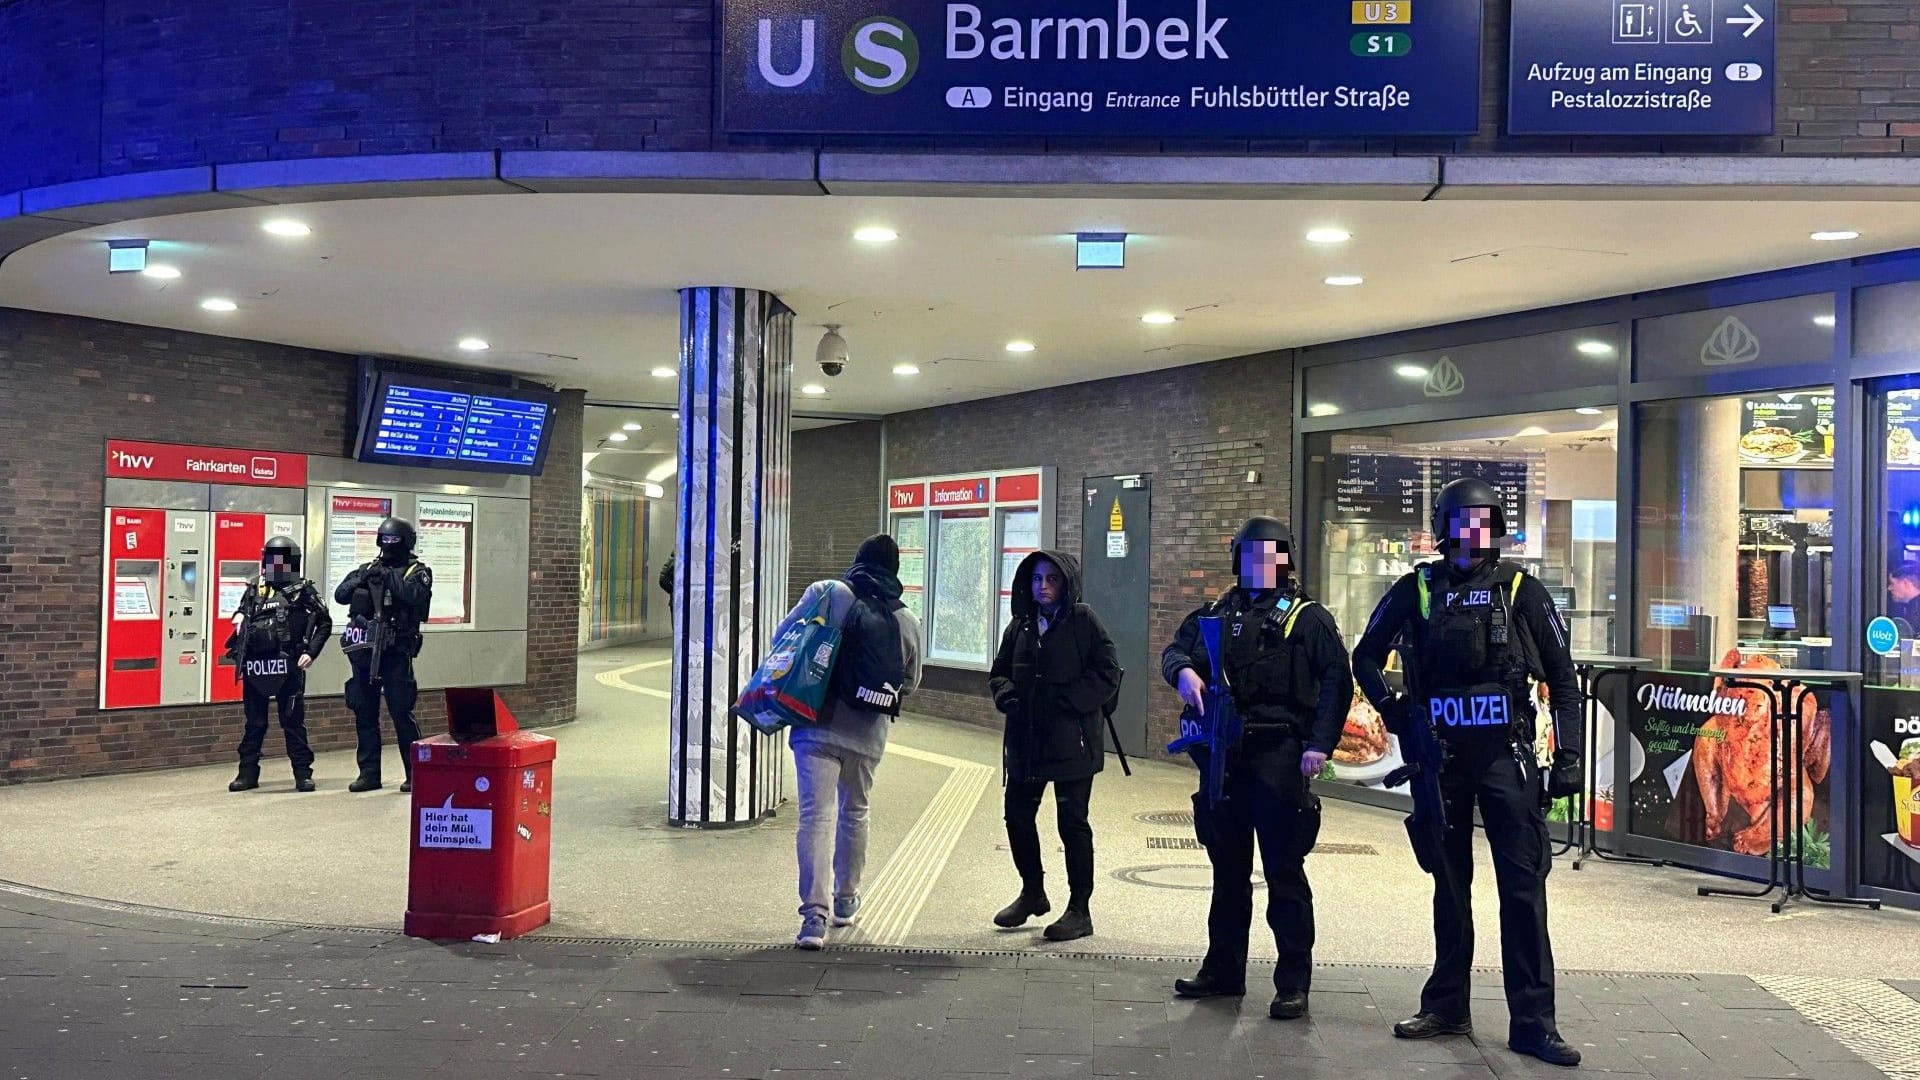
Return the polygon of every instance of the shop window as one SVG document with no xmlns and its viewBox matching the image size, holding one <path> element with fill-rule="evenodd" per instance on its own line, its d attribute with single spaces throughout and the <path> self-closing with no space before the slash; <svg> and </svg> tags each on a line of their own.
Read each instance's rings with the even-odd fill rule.
<svg viewBox="0 0 1920 1080">
<path fill-rule="evenodd" d="M 1611 652 L 1615 619 L 1615 554 L 1616 418 L 1614 410 L 1594 408 L 1310 435 L 1306 447 L 1306 515 L 1298 530 L 1308 591 L 1333 613 L 1350 646 L 1357 641 L 1375 607 L 1398 578 L 1435 557 L 1428 525 L 1434 496 L 1443 484 L 1470 474 L 1489 480 L 1504 494 L 1509 525 L 1506 554 L 1545 584 L 1568 621 L 1576 652 Z M 1397 762 L 1398 748 L 1360 698 L 1330 770 L 1334 780 L 1379 787 Z"/>
<path fill-rule="evenodd" d="M 1638 471 L 1635 641 L 1639 652 L 1671 671 L 1705 672 L 1732 659 L 1803 668 L 1830 666 L 1833 532 L 1833 397 L 1829 391 L 1801 391 L 1656 403 L 1642 406 Z"/>
<path fill-rule="evenodd" d="M 1856 355 L 1869 356 L 1920 351 L 1920 281 L 1910 281 L 1859 289 L 1854 295 L 1854 329 L 1853 350 Z"/>
<path fill-rule="evenodd" d="M 1578 329 L 1306 368 L 1304 375 L 1308 416 L 1325 416 L 1419 405 L 1498 400 L 1521 394 L 1615 385 L 1620 346 L 1613 326 Z"/>
<path fill-rule="evenodd" d="M 1863 655 L 1866 684 L 1862 700 L 1860 830 L 1863 846 L 1861 880 L 1877 887 L 1920 893 L 1920 378 L 1909 376 L 1877 386 L 1870 398 L 1870 424 L 1884 432 L 1885 440 L 1869 450 L 1869 490 L 1877 487 L 1878 527 L 1869 530 Z"/>
<path fill-rule="evenodd" d="M 1651 381 L 1825 362 L 1832 357 L 1835 315 L 1832 294 L 1818 294 L 1639 320 L 1635 329 L 1635 380 Z"/>
</svg>

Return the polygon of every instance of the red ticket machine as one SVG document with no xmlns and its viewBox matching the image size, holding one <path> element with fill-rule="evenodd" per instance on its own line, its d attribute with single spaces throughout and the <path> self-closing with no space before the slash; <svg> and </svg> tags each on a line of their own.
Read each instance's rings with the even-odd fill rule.
<svg viewBox="0 0 1920 1080">
<path fill-rule="evenodd" d="M 163 568 L 167 552 L 167 510 L 108 507 L 106 511 L 106 546 L 101 708 L 151 707 L 161 704 L 161 674 L 163 643 Z"/>
<path fill-rule="evenodd" d="M 414 755 L 408 905 L 403 926 L 407 935 L 430 938 L 469 938 L 487 933 L 516 938 L 550 921 L 549 890 L 551 845 L 553 738 L 521 731 L 496 692 L 483 688 L 446 689 L 450 732 L 414 743 Z"/>
<path fill-rule="evenodd" d="M 269 536 L 286 536 L 304 545 L 304 517 L 256 513 L 217 512 L 213 516 L 214 601 L 211 605 L 207 642 L 210 655 L 208 701 L 239 701 L 243 694 L 232 659 L 225 654 L 226 642 L 232 631 L 232 622 L 247 589 L 259 578 L 261 550 Z"/>
</svg>

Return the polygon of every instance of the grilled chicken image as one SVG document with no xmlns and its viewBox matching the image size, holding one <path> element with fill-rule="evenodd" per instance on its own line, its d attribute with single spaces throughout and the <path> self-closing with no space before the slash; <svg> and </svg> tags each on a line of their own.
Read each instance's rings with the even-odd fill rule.
<svg viewBox="0 0 1920 1080">
<path fill-rule="evenodd" d="M 1733 715 L 1725 707 L 1702 726 L 1694 744 L 1692 764 L 1706 813 L 1705 838 L 1710 844 L 1726 834 L 1729 807 L 1738 804 L 1749 822 L 1732 835 L 1734 852 L 1765 856 L 1772 846 L 1775 814 L 1789 814 L 1791 785 L 1799 785 L 1800 819 L 1786 823 L 1789 830 L 1797 830 L 1812 816 L 1815 785 L 1825 779 L 1831 763 L 1831 716 L 1811 694 L 1800 701 L 1800 754 L 1804 766 L 1799 776 L 1788 778 L 1775 796 L 1770 780 L 1773 765 L 1786 769 L 1785 745 L 1781 745 L 1779 762 L 1768 762 L 1773 720 L 1767 692 L 1756 688 L 1728 686 L 1725 679 L 1716 679 L 1714 693 L 1718 699 L 1745 703 L 1744 713 Z M 1736 648 L 1728 652 L 1721 666 L 1763 673 L 1780 667 L 1770 656 L 1744 655 Z"/>
</svg>

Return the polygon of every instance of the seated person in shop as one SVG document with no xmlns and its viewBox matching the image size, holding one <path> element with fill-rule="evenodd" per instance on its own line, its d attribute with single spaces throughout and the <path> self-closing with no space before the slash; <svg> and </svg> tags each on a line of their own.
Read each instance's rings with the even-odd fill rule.
<svg viewBox="0 0 1920 1080">
<path fill-rule="evenodd" d="M 1915 628 L 1920 626 L 1920 562 L 1907 561 L 1893 570 L 1889 576 L 1887 613 L 1889 617 L 1904 624 L 1901 629 L 1901 637 L 1913 637 Z"/>
</svg>

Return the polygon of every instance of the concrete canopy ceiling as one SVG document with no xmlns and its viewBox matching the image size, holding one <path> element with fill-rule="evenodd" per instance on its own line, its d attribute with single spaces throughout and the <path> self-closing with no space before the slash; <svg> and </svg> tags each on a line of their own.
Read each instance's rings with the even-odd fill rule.
<svg viewBox="0 0 1920 1080">
<path fill-rule="evenodd" d="M 1014 392 L 1920 245 L 1920 203 L 1712 202 L 1376 201 L 835 197 L 662 194 L 521 194 L 364 200 L 222 210 L 99 226 L 34 243 L 0 263 L 0 305 L 287 343 L 349 353 L 401 356 L 504 369 L 586 390 L 593 401 L 671 406 L 675 380 L 650 375 L 677 362 L 677 288 L 701 283 L 768 288 L 797 310 L 796 386 L 817 382 L 827 394 L 796 398 L 796 411 L 839 416 L 873 416 Z M 1125 271 L 1074 271 L 1073 232 L 1121 230 L 1132 235 Z M 177 280 L 106 273 L 106 239 L 151 239 L 151 261 L 179 268 Z M 821 378 L 812 357 L 825 323 L 842 324 L 853 362 L 839 379 Z M 312 227 L 306 238 L 277 239 L 259 226 L 285 216 Z M 1351 230 L 1348 244 L 1312 245 L 1303 234 L 1322 225 Z M 861 244 L 852 233 L 873 224 L 899 232 L 892 244 Z M 1860 229 L 1855 242 L 1811 243 L 1813 230 Z M 198 306 L 205 297 L 232 299 L 239 310 L 212 314 Z M 1361 287 L 1329 288 L 1322 280 L 1338 273 L 1364 276 Z M 455 342 L 472 335 L 490 342 L 488 352 L 461 352 Z M 1143 325 L 1148 311 L 1175 314 L 1173 325 Z M 1011 340 L 1033 341 L 1035 352 L 1009 354 Z M 917 365 L 918 376 L 895 376 L 896 364 Z"/>
</svg>

